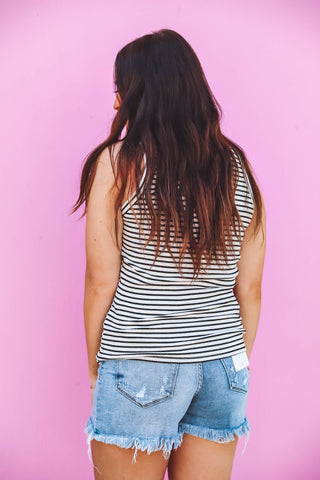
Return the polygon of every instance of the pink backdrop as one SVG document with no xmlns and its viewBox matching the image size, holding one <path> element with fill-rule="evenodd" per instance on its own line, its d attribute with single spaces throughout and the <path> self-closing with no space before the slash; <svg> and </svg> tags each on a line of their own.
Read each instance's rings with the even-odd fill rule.
<svg viewBox="0 0 320 480">
<path fill-rule="evenodd" d="M 184 36 L 196 50 L 213 91 L 224 110 L 222 130 L 243 147 L 252 163 L 266 204 L 268 233 L 260 324 L 251 357 L 251 385 L 247 413 L 252 429 L 245 454 L 240 457 L 244 439 L 239 440 L 232 479 L 286 480 L 315 479 L 320 477 L 318 393 L 318 358 L 319 318 L 317 305 L 319 265 L 318 240 L 319 162 L 319 69 L 317 60 L 319 36 L 319 3 L 309 0 L 249 1 L 163 1 L 156 4 L 145 0 L 116 2 L 106 1 L 8 1 L 1 1 L 1 101 L 2 105 L 1 146 L 2 268 L 1 283 L 1 413 L 0 478 L 14 480 L 93 479 L 83 430 L 90 411 L 90 395 L 83 320 L 84 252 L 84 219 L 67 215 L 78 193 L 81 164 L 86 154 L 106 136 L 113 116 L 112 69 L 116 53 L 127 41 L 160 28 L 173 28 Z"/>
</svg>

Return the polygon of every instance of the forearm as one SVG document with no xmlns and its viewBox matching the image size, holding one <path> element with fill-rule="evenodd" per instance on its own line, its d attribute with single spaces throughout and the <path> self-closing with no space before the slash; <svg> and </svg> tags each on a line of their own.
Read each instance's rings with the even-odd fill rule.
<svg viewBox="0 0 320 480">
<path fill-rule="evenodd" d="M 86 278 L 84 297 L 84 320 L 88 361 L 89 376 L 93 376 L 97 373 L 98 363 L 96 360 L 96 355 L 99 349 L 103 326 L 104 319 L 111 305 L 115 292 L 115 288 L 98 286 L 91 284 Z"/>
<path fill-rule="evenodd" d="M 241 294 L 236 295 L 238 302 L 240 306 L 240 315 L 242 318 L 242 322 L 243 326 L 246 330 L 243 336 L 247 351 L 248 358 L 249 358 L 252 350 L 258 327 L 259 320 L 260 316 L 261 302 L 261 289 L 257 289 L 255 290 L 249 291 L 244 294 L 240 295 Z"/>
</svg>

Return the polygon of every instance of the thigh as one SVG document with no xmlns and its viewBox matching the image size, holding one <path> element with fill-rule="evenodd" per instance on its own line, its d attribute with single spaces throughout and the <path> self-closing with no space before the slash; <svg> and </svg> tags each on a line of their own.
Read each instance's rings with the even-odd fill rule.
<svg viewBox="0 0 320 480">
<path fill-rule="evenodd" d="M 168 470 L 169 480 L 191 480 L 195 479 L 202 480 L 230 480 L 238 438 L 236 436 L 234 440 L 227 443 L 217 443 L 207 439 L 201 438 L 185 433 L 183 439 L 182 445 L 176 450 L 172 451 L 169 461 Z"/>
<path fill-rule="evenodd" d="M 137 451 L 136 463 L 132 463 L 132 448 L 122 448 L 115 445 L 107 444 L 93 439 L 91 445 L 95 480 L 113 480 L 117 479 L 128 480 L 163 480 L 168 462 L 164 457 L 162 451 L 156 451 L 149 454 L 145 451 Z"/>
</svg>

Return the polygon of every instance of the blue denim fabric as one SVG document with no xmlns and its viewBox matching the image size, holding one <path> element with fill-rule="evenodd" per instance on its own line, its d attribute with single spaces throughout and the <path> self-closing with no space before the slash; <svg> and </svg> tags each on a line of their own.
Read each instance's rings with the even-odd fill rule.
<svg viewBox="0 0 320 480">
<path fill-rule="evenodd" d="M 154 451 L 163 449 L 164 458 L 169 459 L 171 449 L 181 446 L 184 432 L 217 442 L 224 443 L 234 439 L 234 434 L 240 437 L 246 434 L 246 441 L 241 456 L 245 450 L 251 429 L 248 419 L 245 415 L 249 384 L 250 371 L 247 366 L 236 370 L 232 356 L 220 359 L 197 363 L 167 363 L 129 359 L 118 359 L 103 361 L 99 366 L 91 413 L 84 430 L 87 436 L 88 452 L 89 459 L 93 465 L 90 449 L 92 439 L 126 448 L 136 448 L 132 460 L 136 461 L 137 450 L 147 450 L 148 454 Z"/>
</svg>

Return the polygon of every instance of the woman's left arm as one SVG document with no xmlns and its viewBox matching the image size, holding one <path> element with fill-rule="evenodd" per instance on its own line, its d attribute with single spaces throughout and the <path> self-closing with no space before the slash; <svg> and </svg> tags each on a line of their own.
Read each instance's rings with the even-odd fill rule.
<svg viewBox="0 0 320 480">
<path fill-rule="evenodd" d="M 88 198 L 86 224 L 86 262 L 84 304 L 84 319 L 90 381 L 93 385 L 97 377 L 98 363 L 95 358 L 99 349 L 104 319 L 110 307 L 118 284 L 121 262 L 121 249 L 117 248 L 115 232 L 115 222 L 114 193 L 111 189 L 114 184 L 114 178 L 109 151 L 107 147 L 99 156 L 96 171 L 91 189 Z M 122 229 L 122 216 L 118 212 L 119 226 L 118 238 L 121 247 Z"/>
</svg>

